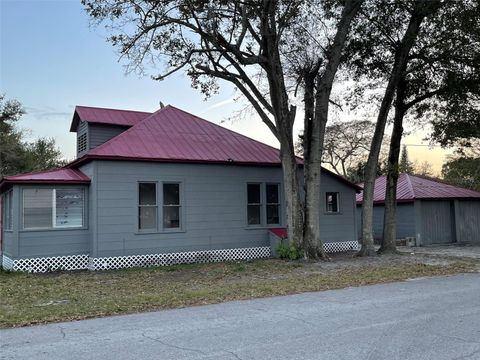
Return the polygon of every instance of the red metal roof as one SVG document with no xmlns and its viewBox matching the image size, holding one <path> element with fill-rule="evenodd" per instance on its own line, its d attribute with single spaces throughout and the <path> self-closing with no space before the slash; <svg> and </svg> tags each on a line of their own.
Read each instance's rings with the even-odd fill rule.
<svg viewBox="0 0 480 360">
<path fill-rule="evenodd" d="M 127 159 L 163 161 L 211 162 L 246 164 L 280 165 L 279 150 L 222 127 L 172 106 L 168 106 L 159 110 L 126 131 L 90 151 L 87 156 Z"/>
<path fill-rule="evenodd" d="M 3 177 L 0 181 L 0 190 L 9 184 L 14 184 L 32 183 L 37 184 L 42 183 L 55 184 L 62 183 L 77 184 L 90 183 L 90 178 L 78 169 L 66 168 L 62 168 L 45 171 L 33 172 L 19 175 Z"/>
<path fill-rule="evenodd" d="M 80 106 L 76 106 L 74 115 L 71 126 L 70 131 L 76 131 L 79 121 L 113 125 L 130 126 L 128 127 L 135 125 L 152 114 L 149 112 L 144 112 L 128 110 L 124 110 L 92 107 Z"/>
<path fill-rule="evenodd" d="M 400 174 L 397 185 L 397 202 L 412 202 L 416 199 L 438 199 L 461 198 L 476 198 L 480 199 L 480 192 L 451 185 L 441 181 L 421 176 L 406 174 Z M 374 192 L 374 203 L 381 204 L 385 202 L 386 180 L 386 175 L 376 178 Z M 357 203 L 360 204 L 363 200 L 363 191 L 357 195 Z"/>
<path fill-rule="evenodd" d="M 163 162 L 215 163 L 260 166 L 281 166 L 279 150 L 174 107 L 169 105 L 153 114 L 142 112 L 76 106 L 74 120 L 106 123 L 118 125 L 130 126 L 130 128 L 101 145 L 91 150 L 87 154 L 71 163 L 64 168 L 51 172 L 19 175 L 14 177 L 8 177 L 3 181 L 14 182 L 26 181 L 31 182 L 70 182 L 79 180 L 70 178 L 74 174 L 65 172 L 74 169 L 83 163 L 93 159 L 156 161 Z M 323 168 L 324 172 L 352 187 L 358 192 L 361 188 L 342 177 Z M 298 158 L 298 164 L 302 165 L 302 159 Z M 77 129 L 73 122 L 71 127 Z"/>
<path fill-rule="evenodd" d="M 169 105 L 150 115 L 122 133 L 90 151 L 83 157 L 73 162 L 70 166 L 77 166 L 81 163 L 93 159 L 132 160 L 168 162 L 211 163 L 264 166 L 281 166 L 280 151 L 275 148 L 257 141 Z M 352 187 L 358 192 L 361 188 L 342 177 L 323 168 L 324 172 Z M 302 159 L 298 157 L 298 163 L 302 165 Z M 112 118 L 112 123 L 116 122 Z"/>
</svg>

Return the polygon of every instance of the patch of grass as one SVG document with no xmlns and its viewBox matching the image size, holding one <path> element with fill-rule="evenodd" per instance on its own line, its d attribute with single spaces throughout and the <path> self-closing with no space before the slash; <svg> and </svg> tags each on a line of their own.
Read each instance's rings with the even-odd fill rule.
<svg viewBox="0 0 480 360">
<path fill-rule="evenodd" d="M 420 263 L 397 262 L 393 265 L 383 262 L 374 262 L 361 263 L 361 259 L 350 258 L 339 266 L 326 267 L 319 263 L 311 263 L 298 261 L 266 260 L 209 264 L 183 265 L 144 269 L 135 269 L 101 272 L 80 272 L 44 274 L 33 274 L 0 272 L 0 327 L 11 327 L 111 315 L 215 303 L 232 300 L 253 298 L 332 289 L 403 280 L 415 277 L 443 275 L 472 271 L 477 265 L 471 261 L 452 261 L 442 265 L 427 265 Z"/>
</svg>

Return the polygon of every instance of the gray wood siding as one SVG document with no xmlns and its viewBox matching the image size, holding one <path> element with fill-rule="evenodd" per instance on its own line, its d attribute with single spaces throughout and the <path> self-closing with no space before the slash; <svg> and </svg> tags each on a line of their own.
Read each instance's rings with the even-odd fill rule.
<svg viewBox="0 0 480 360">
<path fill-rule="evenodd" d="M 90 123 L 88 126 L 89 149 L 92 149 L 104 143 L 114 137 L 118 135 L 129 128 L 124 126 L 110 125 L 98 124 Z"/>
<path fill-rule="evenodd" d="M 455 242 L 455 235 L 453 205 L 453 201 L 422 201 L 421 212 L 422 245 L 441 244 L 445 244 Z"/>
<path fill-rule="evenodd" d="M 480 244 L 480 201 L 470 200 L 459 200 L 457 204 L 458 209 L 457 210 L 459 216 L 456 217 L 457 222 L 456 227 L 457 225 L 458 242 L 472 243 L 476 244 Z"/>
<path fill-rule="evenodd" d="M 326 174 L 322 174 L 321 179 L 321 196 L 320 223 L 321 239 L 325 242 L 332 242 L 353 241 L 357 240 L 356 235 L 355 191 L 353 188 L 339 181 L 333 176 Z M 339 192 L 339 213 L 327 213 L 326 208 L 326 192 Z"/>
<path fill-rule="evenodd" d="M 56 256 L 82 254 L 89 254 L 89 234 L 87 230 L 63 230 L 39 231 L 20 231 L 19 236 L 19 258 Z"/>
<path fill-rule="evenodd" d="M 407 237 L 415 237 L 415 223 L 414 206 L 412 202 L 407 204 L 397 204 L 396 217 L 396 239 L 403 239 Z M 374 206 L 373 215 L 373 232 L 375 240 L 380 241 L 383 237 L 384 211 L 384 205 Z M 358 238 L 361 239 L 361 212 L 362 214 L 361 206 L 357 206 L 357 224 Z"/>
<path fill-rule="evenodd" d="M 107 256 L 201 250 L 259 246 L 268 246 L 268 229 L 248 227 L 246 216 L 246 186 L 247 182 L 282 183 L 282 173 L 280 168 L 223 166 L 214 165 L 105 161 L 96 161 L 96 184 L 91 184 L 90 193 L 96 185 L 96 199 L 93 195 L 90 201 L 96 201 L 97 215 L 90 220 L 95 222 L 97 240 L 91 253 L 97 256 Z M 182 232 L 168 232 L 148 234 L 137 232 L 137 187 L 139 181 L 182 181 L 184 199 L 183 203 L 184 225 Z M 339 191 L 341 197 L 342 215 L 321 215 L 322 232 L 321 236 L 326 241 L 340 241 L 355 240 L 354 190 L 326 175 L 322 180 L 324 191 Z M 281 211 L 283 226 L 285 213 L 283 197 L 281 195 Z"/>
<path fill-rule="evenodd" d="M 18 219 L 19 223 L 17 229 L 19 229 L 18 236 L 18 254 L 14 257 L 21 258 L 83 254 L 88 254 L 90 250 L 90 243 L 89 245 L 90 233 L 88 227 L 88 211 L 85 211 L 84 220 L 85 227 L 81 229 L 24 230 L 22 230 L 22 207 L 21 205 L 22 189 L 31 188 L 64 188 L 73 187 L 78 188 L 84 186 L 78 185 L 69 186 L 65 185 L 59 186 L 37 185 L 25 185 L 20 187 L 19 191 L 20 205 L 18 208 Z M 88 197 L 88 189 L 85 192 L 85 209 L 88 209 L 89 204 Z"/>
</svg>

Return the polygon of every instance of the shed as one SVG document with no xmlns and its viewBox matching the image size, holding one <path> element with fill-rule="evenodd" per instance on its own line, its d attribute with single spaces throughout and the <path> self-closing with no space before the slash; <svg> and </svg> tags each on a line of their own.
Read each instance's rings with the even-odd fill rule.
<svg viewBox="0 0 480 360">
<path fill-rule="evenodd" d="M 480 192 L 455 186 L 438 179 L 404 173 L 399 176 L 397 187 L 397 200 L 396 227 L 397 239 L 415 238 L 417 246 L 440 244 L 465 243 L 480 244 Z M 374 207 L 373 230 L 375 240 L 380 241 L 383 235 L 384 211 L 386 184 L 386 175 L 376 178 L 374 193 Z M 363 191 L 357 195 L 357 206 L 358 236 L 361 237 L 361 208 L 363 197 Z"/>
</svg>

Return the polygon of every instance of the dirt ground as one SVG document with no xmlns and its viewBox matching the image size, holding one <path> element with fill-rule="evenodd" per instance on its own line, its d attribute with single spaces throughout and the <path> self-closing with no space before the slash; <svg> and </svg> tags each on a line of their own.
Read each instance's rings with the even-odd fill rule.
<svg viewBox="0 0 480 360">
<path fill-rule="evenodd" d="M 320 262 L 312 263 L 312 265 L 323 270 L 335 270 L 355 267 L 362 268 L 374 266 L 391 266 L 416 265 L 420 264 L 427 265 L 450 265 L 460 258 L 472 258 L 472 256 L 463 255 L 459 252 L 455 256 L 446 251 L 437 253 L 429 252 L 416 251 L 417 248 L 404 248 L 399 249 L 401 253 L 397 255 L 385 255 L 373 257 L 355 257 L 355 252 L 347 252 L 334 254 L 330 254 L 332 261 L 328 262 Z M 480 247 L 478 250 L 478 257 L 480 260 Z"/>
<path fill-rule="evenodd" d="M 453 257 L 462 257 L 467 258 L 480 259 L 480 246 L 468 245 L 460 245 L 454 244 L 452 245 L 435 246 L 417 247 L 399 247 L 399 250 L 406 253 L 412 253 L 416 255 L 425 254 L 442 256 Z"/>
</svg>

